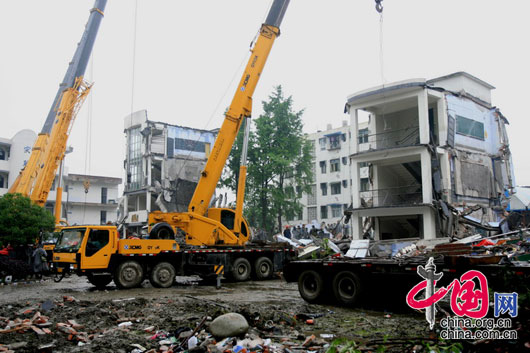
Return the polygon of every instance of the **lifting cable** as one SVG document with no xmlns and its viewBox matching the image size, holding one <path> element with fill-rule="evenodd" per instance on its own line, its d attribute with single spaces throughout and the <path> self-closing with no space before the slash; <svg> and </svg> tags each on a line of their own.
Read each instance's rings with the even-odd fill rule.
<svg viewBox="0 0 530 353">
<path fill-rule="evenodd" d="M 93 109 L 93 92 L 88 96 L 87 119 L 87 123 L 85 133 L 86 133 L 85 154 L 84 169 L 84 173 L 85 179 L 83 183 L 85 195 L 84 199 L 83 212 L 83 223 L 85 223 L 85 219 L 87 202 L 87 196 L 89 189 L 90 185 L 89 176 L 91 168 L 91 147 L 92 131 Z M 90 61 L 90 67 L 89 71 L 90 77 L 90 82 L 93 82 L 94 74 L 94 53 L 92 53 Z"/>
</svg>

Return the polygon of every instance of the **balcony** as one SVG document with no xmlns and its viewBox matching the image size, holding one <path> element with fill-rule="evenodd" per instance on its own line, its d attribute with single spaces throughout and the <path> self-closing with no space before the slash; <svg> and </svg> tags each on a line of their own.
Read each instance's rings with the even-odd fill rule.
<svg viewBox="0 0 530 353">
<path fill-rule="evenodd" d="M 423 204 L 422 187 L 419 183 L 407 186 L 403 186 L 381 189 L 365 191 L 361 193 L 362 199 L 361 208 L 384 207 L 409 206 L 418 205 Z"/>
<path fill-rule="evenodd" d="M 415 126 L 401 129 L 393 129 L 389 131 L 382 132 L 369 135 L 362 136 L 362 140 L 360 139 L 359 151 L 368 151 L 411 146 L 416 146 L 420 144 L 419 131 L 419 127 Z"/>
</svg>

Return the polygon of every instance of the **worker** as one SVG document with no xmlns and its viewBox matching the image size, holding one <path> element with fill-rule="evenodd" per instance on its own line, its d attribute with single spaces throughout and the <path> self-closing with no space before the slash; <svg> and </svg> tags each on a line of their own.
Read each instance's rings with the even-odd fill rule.
<svg viewBox="0 0 530 353">
<path fill-rule="evenodd" d="M 41 244 L 39 244 L 37 248 L 33 251 L 32 256 L 33 269 L 35 276 L 35 278 L 40 279 L 41 279 L 43 274 L 44 274 L 48 271 L 47 258 L 47 254 L 45 250 L 43 249 Z"/>
<path fill-rule="evenodd" d="M 286 225 L 283 233 L 284 237 L 289 238 L 287 239 L 291 239 L 291 233 L 290 228 L 287 224 L 287 227 Z"/>
</svg>

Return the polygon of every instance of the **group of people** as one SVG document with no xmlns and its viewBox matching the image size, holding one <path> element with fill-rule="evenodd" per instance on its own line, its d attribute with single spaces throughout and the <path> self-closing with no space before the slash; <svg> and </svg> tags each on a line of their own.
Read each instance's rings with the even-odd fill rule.
<svg viewBox="0 0 530 353">
<path fill-rule="evenodd" d="M 312 236 L 323 238 L 331 238 L 339 240 L 345 238 L 349 237 L 349 226 L 347 223 L 343 224 L 340 220 L 335 223 L 330 224 L 326 224 L 326 222 L 321 222 L 320 224 L 314 220 L 311 224 L 303 224 L 291 226 L 287 225 L 283 231 L 283 236 L 289 239 L 304 239 L 309 238 L 310 234 Z"/>
<path fill-rule="evenodd" d="M 20 246 L 16 248 L 12 247 L 10 243 L 0 249 L 0 256 L 4 256 L 13 259 L 24 261 L 30 266 L 36 279 L 40 279 L 43 275 L 48 274 L 49 271 L 47 254 L 46 250 L 44 250 L 41 244 L 32 244 L 25 246 Z"/>
</svg>

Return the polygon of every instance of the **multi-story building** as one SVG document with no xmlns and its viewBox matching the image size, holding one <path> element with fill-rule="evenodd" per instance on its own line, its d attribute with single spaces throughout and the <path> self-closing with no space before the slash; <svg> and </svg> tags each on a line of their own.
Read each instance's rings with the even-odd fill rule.
<svg viewBox="0 0 530 353">
<path fill-rule="evenodd" d="M 7 193 L 8 189 L 12 185 L 19 174 L 21 169 L 25 166 L 31 154 L 32 147 L 37 137 L 36 133 L 30 130 L 26 129 L 18 132 L 10 139 L 0 137 L 0 195 Z"/>
<path fill-rule="evenodd" d="M 491 85 L 465 72 L 460 72 L 430 80 L 415 79 L 389 84 L 359 92 L 348 97 L 346 106 L 351 118 L 351 138 L 352 216 L 352 236 L 359 239 L 370 235 L 377 239 L 414 238 L 430 239 L 454 234 L 457 230 L 451 217 L 452 210 L 463 210 L 476 205 L 471 214 L 479 222 L 498 221 L 504 212 L 505 195 L 509 195 L 514 185 L 511 157 L 505 126 L 508 122 L 498 109 L 491 104 Z M 363 138 L 364 145 L 359 143 L 359 111 L 366 111 L 370 113 L 368 126 L 369 134 Z M 363 174 L 361 167 L 369 166 L 369 191 L 365 190 L 361 182 Z"/>
<path fill-rule="evenodd" d="M 329 123 L 326 130 L 310 134 L 306 136 L 313 146 L 313 181 L 310 194 L 304 193 L 300 201 L 303 206 L 303 212 L 295 219 L 288 219 L 289 224 L 311 223 L 315 221 L 330 224 L 336 223 L 343 217 L 344 211 L 351 205 L 352 199 L 351 187 L 352 181 L 349 158 L 352 135 L 347 121 L 343 121 L 342 126 L 334 129 Z M 368 186 L 367 167 L 361 170 L 365 175 L 360 180 L 364 188 Z M 363 139 L 367 134 L 367 126 L 361 124 L 359 138 Z"/>
<path fill-rule="evenodd" d="M 121 179 L 111 177 L 68 174 L 66 167 L 63 172 L 62 181 L 63 188 L 62 197 L 62 212 L 61 219 L 65 220 L 70 224 L 103 224 L 109 222 L 115 222 L 117 218 L 118 185 L 121 184 Z M 0 195 L 7 193 L 10 186 L 15 180 L 31 155 L 32 148 L 37 137 L 35 132 L 26 129 L 19 131 L 12 139 L 0 138 Z M 57 186 L 59 175 L 57 175 L 49 192 L 45 207 L 49 212 L 54 213 Z"/>
<path fill-rule="evenodd" d="M 146 225 L 149 212 L 159 210 L 166 212 L 179 212 L 186 211 L 189 203 L 216 137 L 216 130 L 210 131 L 195 129 L 158 122 L 148 120 L 146 111 L 142 110 L 125 117 L 124 124 L 126 139 L 126 157 L 124 165 L 126 173 L 126 177 L 123 200 L 120 205 L 120 218 L 129 232 L 142 233 L 142 227 Z"/>
<path fill-rule="evenodd" d="M 115 223 L 117 218 L 119 195 L 119 186 L 122 182 L 122 178 L 100 176 L 73 174 L 68 174 L 64 176 L 64 187 L 66 194 L 66 199 L 63 199 L 63 217 L 69 225 L 84 224 L 100 224 Z M 46 207 L 53 209 L 55 203 L 54 199 L 47 201 Z M 55 189 L 55 184 L 52 189 Z"/>
</svg>

